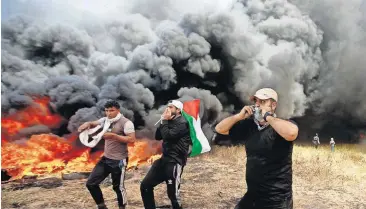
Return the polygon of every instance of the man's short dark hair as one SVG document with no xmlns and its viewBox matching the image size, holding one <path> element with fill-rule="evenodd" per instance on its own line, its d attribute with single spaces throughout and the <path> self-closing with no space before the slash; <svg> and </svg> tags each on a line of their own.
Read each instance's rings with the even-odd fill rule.
<svg viewBox="0 0 366 209">
<path fill-rule="evenodd" d="M 114 100 L 110 100 L 106 102 L 104 106 L 104 108 L 110 108 L 115 107 L 116 109 L 120 109 L 120 106 L 118 102 Z"/>
</svg>

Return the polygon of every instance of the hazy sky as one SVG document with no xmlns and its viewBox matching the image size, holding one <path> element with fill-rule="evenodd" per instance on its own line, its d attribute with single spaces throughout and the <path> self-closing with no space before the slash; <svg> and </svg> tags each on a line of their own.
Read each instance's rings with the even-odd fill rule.
<svg viewBox="0 0 366 209">
<path fill-rule="evenodd" d="M 159 8 L 156 8 L 157 12 L 161 12 L 159 10 L 169 11 L 178 18 L 180 13 L 199 11 L 216 11 L 229 8 L 235 0 L 201 0 L 197 2 L 194 0 L 136 0 L 132 1 L 126 0 L 110 0 L 106 1 L 94 0 L 77 0 L 73 1 L 57 0 L 2 0 L 1 14 L 3 21 L 13 15 L 19 14 L 28 15 L 34 17 L 41 17 L 47 20 L 81 20 L 91 16 L 115 17 L 132 9 L 136 14 L 141 8 L 142 14 L 145 8 L 140 5 L 145 5 L 148 7 L 155 5 L 159 5 Z"/>
<path fill-rule="evenodd" d="M 72 1 L 44 0 L 2 0 L 2 19 L 5 20 L 11 16 L 19 14 L 26 15 L 33 17 L 43 18 L 47 20 L 72 20 L 79 19 L 86 15 L 100 15 L 104 14 L 108 12 L 116 12 L 117 9 L 120 11 L 122 10 L 117 7 L 123 8 L 123 1 L 109 0 L 108 2 L 102 1 L 88 1 L 86 0 Z"/>
</svg>

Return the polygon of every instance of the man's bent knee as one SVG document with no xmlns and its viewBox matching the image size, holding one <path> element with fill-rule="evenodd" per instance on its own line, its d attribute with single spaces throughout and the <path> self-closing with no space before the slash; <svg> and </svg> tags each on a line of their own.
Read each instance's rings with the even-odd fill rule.
<svg viewBox="0 0 366 209">
<path fill-rule="evenodd" d="M 96 184 L 94 184 L 87 182 L 85 185 L 89 190 L 95 188 L 100 186 Z"/>
<path fill-rule="evenodd" d="M 123 191 L 125 191 L 125 188 L 123 187 L 117 186 L 113 186 L 113 190 L 116 192 Z"/>
<path fill-rule="evenodd" d="M 155 188 L 149 184 L 148 184 L 143 181 L 142 183 L 141 181 L 140 188 L 141 193 L 147 192 L 152 190 Z"/>
</svg>

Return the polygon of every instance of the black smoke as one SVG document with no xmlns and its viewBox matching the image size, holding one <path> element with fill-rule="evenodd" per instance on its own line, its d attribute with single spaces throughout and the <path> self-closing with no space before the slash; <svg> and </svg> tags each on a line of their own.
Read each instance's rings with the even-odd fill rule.
<svg viewBox="0 0 366 209">
<path fill-rule="evenodd" d="M 109 99 L 115 99 L 122 105 L 121 112 L 135 122 L 139 135 L 151 137 L 155 129 L 154 124 L 160 117 L 168 100 L 177 99 L 184 101 L 196 98 L 201 99 L 201 113 L 204 133 L 211 139 L 215 124 L 224 118 L 240 110 L 242 106 L 249 103 L 249 96 L 261 87 L 273 87 L 279 94 L 278 116 L 285 118 L 293 118 L 300 126 L 300 140 L 309 140 L 317 131 L 323 138 L 333 138 L 348 142 L 357 140 L 358 135 L 366 130 L 366 107 L 365 94 L 366 64 L 363 57 L 366 51 L 365 14 L 361 0 L 346 4 L 342 1 L 321 0 L 313 4 L 300 1 L 275 0 L 269 1 L 249 0 L 203 3 L 192 5 L 176 1 L 164 1 L 160 0 L 127 2 L 122 1 L 114 6 L 122 10 L 113 10 L 103 13 L 90 7 L 87 13 L 75 4 L 66 5 L 61 2 L 47 3 L 40 0 L 40 4 L 56 13 L 50 16 L 46 11 L 42 16 L 39 9 L 22 1 L 13 1 L 7 11 L 8 16 L 2 20 L 2 79 L 2 115 L 13 114 L 32 103 L 35 96 L 50 96 L 52 109 L 65 118 L 68 124 L 63 124 L 61 134 L 73 133 L 81 123 L 103 117 L 103 103 Z M 91 5 L 99 4 L 91 0 Z M 20 8 L 29 8 L 30 12 Z"/>
</svg>

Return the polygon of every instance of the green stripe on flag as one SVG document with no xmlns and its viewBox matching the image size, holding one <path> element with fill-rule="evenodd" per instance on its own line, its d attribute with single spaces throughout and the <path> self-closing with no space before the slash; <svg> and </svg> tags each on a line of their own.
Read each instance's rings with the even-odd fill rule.
<svg viewBox="0 0 366 209">
<path fill-rule="evenodd" d="M 194 120 L 192 116 L 189 115 L 183 111 L 182 112 L 182 113 L 185 119 L 188 121 L 190 130 L 190 134 L 192 142 L 192 150 L 190 156 L 190 157 L 194 157 L 195 156 L 201 154 L 202 150 L 202 146 L 196 135 L 196 132 L 194 128 L 193 121 Z"/>
</svg>

